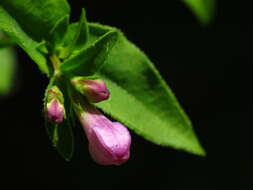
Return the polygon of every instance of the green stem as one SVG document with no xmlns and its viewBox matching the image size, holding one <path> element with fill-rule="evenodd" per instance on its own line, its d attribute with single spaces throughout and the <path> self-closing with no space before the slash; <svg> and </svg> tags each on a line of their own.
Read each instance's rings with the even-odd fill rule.
<svg viewBox="0 0 253 190">
<path fill-rule="evenodd" d="M 59 69 L 58 68 L 61 63 L 58 57 L 54 54 L 53 54 L 49 57 L 53 65 L 55 71 Z"/>
</svg>

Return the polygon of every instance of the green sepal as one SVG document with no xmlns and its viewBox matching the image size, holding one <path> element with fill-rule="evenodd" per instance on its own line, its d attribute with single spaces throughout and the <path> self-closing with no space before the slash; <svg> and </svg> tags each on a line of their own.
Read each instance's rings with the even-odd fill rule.
<svg viewBox="0 0 253 190">
<path fill-rule="evenodd" d="M 56 98 L 59 102 L 59 103 L 63 105 L 64 103 L 64 98 L 62 93 L 59 88 L 55 85 L 51 87 L 52 88 L 47 89 L 47 97 L 46 95 L 47 102 L 51 102 L 52 100 Z"/>
</svg>

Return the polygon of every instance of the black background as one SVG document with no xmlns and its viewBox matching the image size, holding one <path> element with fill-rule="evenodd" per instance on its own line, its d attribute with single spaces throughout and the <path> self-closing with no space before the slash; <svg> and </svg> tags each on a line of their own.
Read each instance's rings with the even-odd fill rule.
<svg viewBox="0 0 253 190">
<path fill-rule="evenodd" d="M 51 146 L 43 125 L 43 118 L 41 113 L 44 90 L 48 82 L 47 78 L 41 74 L 37 67 L 22 50 L 18 49 L 19 68 L 16 88 L 10 97 L 1 100 L 1 119 L 2 137 L 7 136 L 7 140 L 3 144 L 3 150 L 1 154 L 7 160 L 1 163 L 6 170 L 2 170 L 9 189 L 25 187 L 27 189 L 132 189 L 189 189 L 193 188 L 210 189 L 226 188 L 230 186 L 245 189 L 250 183 L 252 167 L 250 154 L 252 150 L 251 116 L 252 98 L 252 61 L 253 37 L 252 12 L 248 1 L 218 1 L 215 20 L 207 27 L 201 26 L 187 7 L 178 0 L 145 2 L 123 1 L 80 1 L 74 0 L 70 2 L 72 9 L 72 21 L 78 20 L 82 7 L 86 8 L 88 20 L 120 28 L 132 42 L 138 46 L 148 55 L 175 93 L 182 106 L 193 122 L 197 134 L 201 143 L 207 151 L 207 157 L 203 158 L 169 148 L 159 147 L 132 133 L 131 158 L 127 163 L 119 167 L 113 166 L 99 166 L 91 160 L 87 147 L 87 140 L 79 125 L 75 128 L 76 144 L 74 157 L 70 163 L 66 163 Z"/>
</svg>

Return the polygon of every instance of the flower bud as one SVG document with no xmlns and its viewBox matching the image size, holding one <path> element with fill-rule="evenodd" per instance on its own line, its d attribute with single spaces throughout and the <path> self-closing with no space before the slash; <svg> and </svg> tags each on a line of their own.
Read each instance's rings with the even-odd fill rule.
<svg viewBox="0 0 253 190">
<path fill-rule="evenodd" d="M 80 116 L 80 120 L 83 127 L 87 136 L 89 143 L 89 150 L 91 155 L 95 162 L 102 165 L 121 165 L 129 159 L 130 153 L 131 136 L 128 130 L 125 126 L 120 123 L 116 122 L 112 122 L 94 108 L 90 108 L 84 112 Z"/>
<path fill-rule="evenodd" d="M 48 120 L 49 121 L 53 123 L 60 123 L 64 120 L 63 119 L 65 112 L 63 102 L 64 102 L 62 92 L 55 86 L 48 90 L 47 102 L 46 107 L 45 113 L 46 111 L 46 116 Z"/>
<path fill-rule="evenodd" d="M 82 94 L 91 102 L 97 103 L 108 99 L 110 94 L 103 80 L 99 79 L 90 79 L 83 77 L 75 77 L 72 79 L 72 83 L 77 90 Z"/>
</svg>

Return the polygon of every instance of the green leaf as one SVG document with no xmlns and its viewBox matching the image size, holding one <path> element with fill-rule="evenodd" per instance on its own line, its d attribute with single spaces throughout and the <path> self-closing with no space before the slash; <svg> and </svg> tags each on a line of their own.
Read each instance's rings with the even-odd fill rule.
<svg viewBox="0 0 253 190">
<path fill-rule="evenodd" d="M 59 153 L 66 161 L 70 161 L 74 151 L 74 142 L 73 137 L 72 130 L 70 126 L 71 125 L 69 121 L 68 123 L 68 120 L 64 120 L 62 123 L 58 124 L 53 124 L 46 121 L 46 124 L 45 124 L 49 137 L 52 142 L 53 146 L 56 148 Z"/>
<path fill-rule="evenodd" d="M 0 96 L 3 95 L 5 95 L 9 93 L 13 85 L 14 73 L 15 75 L 16 67 L 16 56 L 14 51 L 13 48 L 7 47 L 9 48 L 0 48 Z"/>
<path fill-rule="evenodd" d="M 93 75 L 96 71 L 100 69 L 100 67 L 104 64 L 104 60 L 105 60 L 109 52 L 112 48 L 116 41 L 117 37 L 117 32 L 112 30 L 113 31 L 109 31 L 100 37 L 91 44 L 90 45 L 85 47 L 79 51 L 75 54 L 73 54 L 70 58 L 63 62 L 59 69 L 65 72 L 67 72 L 73 75 L 79 75 L 81 74 L 85 76 Z"/>
<path fill-rule="evenodd" d="M 65 59 L 70 56 L 75 49 L 79 49 L 83 48 L 83 47 L 87 41 L 89 36 L 89 31 L 86 18 L 85 11 L 83 8 L 81 13 L 80 20 L 77 27 L 77 25 L 75 25 L 74 28 L 72 26 L 71 30 L 72 34 L 68 33 L 70 32 L 69 30 L 67 34 L 68 36 L 66 41 L 65 39 L 65 44 L 62 46 L 64 46 L 61 51 L 59 56 L 61 59 Z M 70 39 L 72 40 L 69 40 Z"/>
<path fill-rule="evenodd" d="M 16 45 L 15 41 L 11 38 L 2 34 L 1 30 L 0 32 L 0 48 L 8 47 Z"/>
<path fill-rule="evenodd" d="M 66 34 L 69 23 L 69 15 L 65 15 L 64 17 L 60 18 L 60 20 L 58 20 L 53 28 L 50 33 L 50 40 L 53 44 L 54 47 L 52 48 L 57 48 L 57 45 L 60 45 L 62 42 L 65 35 Z"/>
<path fill-rule="evenodd" d="M 215 4 L 216 0 L 183 0 L 195 14 L 200 21 L 201 22 L 205 24 L 209 23 L 212 19 L 214 15 L 215 9 Z"/>
<path fill-rule="evenodd" d="M 70 14 L 70 8 L 66 0 L 1 0 L 0 5 L 15 21 L 19 24 L 26 33 L 34 39 L 38 41 L 42 40 L 43 38 L 48 37 L 50 32 L 54 26 L 56 22 L 64 16 Z"/>
<path fill-rule="evenodd" d="M 37 47 L 39 43 L 31 38 L 28 34 L 24 32 L 24 31 L 14 18 L 10 16 L 8 12 L 7 13 L 0 3 L 0 29 L 4 30 L 23 50 L 27 52 L 27 53 L 38 65 L 41 71 L 48 74 L 47 60 L 46 59 L 43 54 L 42 54 L 35 48 Z"/>
<path fill-rule="evenodd" d="M 63 0 L 0 0 L 0 29 L 4 30 L 27 54 L 36 62 L 39 67 L 41 71 L 49 75 L 49 70 L 47 64 L 47 60 L 44 54 L 37 49 L 37 48 L 44 37 L 46 39 L 50 37 L 49 33 L 55 25 L 58 20 L 69 14 L 70 10 L 67 1 Z"/>
<path fill-rule="evenodd" d="M 49 54 L 48 48 L 47 45 L 47 41 L 43 40 L 36 46 L 36 50 L 37 50 L 41 53 L 45 55 L 48 54 Z"/>
<path fill-rule="evenodd" d="M 62 88 L 64 96 L 64 105 L 66 112 L 66 118 L 64 118 L 63 122 L 59 124 L 55 124 L 48 122 L 46 118 L 45 119 L 45 125 L 49 138 L 52 142 L 52 145 L 56 148 L 59 153 L 66 161 L 70 161 L 72 157 L 74 150 L 74 139 L 72 129 L 72 108 L 70 103 L 70 99 L 68 98 L 67 93 L 65 88 Z M 44 108 L 46 105 L 46 101 L 47 97 L 48 89 L 55 85 L 55 80 L 56 79 L 52 78 L 46 90 L 44 102 Z"/>
<path fill-rule="evenodd" d="M 102 109 L 102 110 L 123 123 L 138 134 L 151 141 L 159 145 L 170 146 L 177 149 L 181 149 L 199 155 L 204 155 L 205 152 L 199 143 L 192 127 L 191 123 L 177 101 L 174 95 L 149 59 L 135 46 L 126 39 L 122 33 L 118 31 L 117 34 L 117 41 L 107 57 L 106 58 L 103 67 L 95 74 L 104 79 L 111 94 L 109 100 L 96 104 L 96 106 Z M 94 38 L 99 38 L 98 33 L 102 26 L 97 24 L 90 24 L 90 35 Z M 114 29 L 107 27 L 103 27 L 104 29 L 109 31 Z"/>
<path fill-rule="evenodd" d="M 78 30 L 77 30 L 74 41 L 75 41 L 75 46 L 77 47 L 81 47 L 87 42 L 89 35 L 89 30 L 87 21 L 86 16 L 85 9 L 82 9 L 81 15 L 80 18 Z"/>
</svg>

